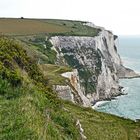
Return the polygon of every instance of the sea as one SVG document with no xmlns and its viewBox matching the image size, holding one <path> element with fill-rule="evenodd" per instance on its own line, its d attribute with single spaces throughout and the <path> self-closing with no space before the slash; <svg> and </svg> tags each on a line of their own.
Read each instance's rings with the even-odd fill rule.
<svg viewBox="0 0 140 140">
<path fill-rule="evenodd" d="M 136 78 L 132 79 L 121 79 L 119 84 L 125 88 L 123 89 L 126 94 L 126 95 L 119 96 L 114 99 L 115 100 L 107 101 L 103 101 L 96 104 L 94 108 L 99 111 L 117 115 L 122 117 L 131 119 L 133 120 L 140 119 L 140 78 Z M 123 65 L 134 70 L 135 72 L 140 73 L 140 36 L 119 36 L 119 43 L 118 48 L 117 48 L 123 63 Z"/>
</svg>

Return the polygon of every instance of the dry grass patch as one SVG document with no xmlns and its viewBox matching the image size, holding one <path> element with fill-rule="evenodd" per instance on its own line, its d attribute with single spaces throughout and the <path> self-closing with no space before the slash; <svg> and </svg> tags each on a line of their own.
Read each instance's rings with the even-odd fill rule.
<svg viewBox="0 0 140 140">
<path fill-rule="evenodd" d="M 2 34 L 11 35 L 25 35 L 32 34 L 49 33 L 54 33 L 58 32 L 61 33 L 65 32 L 69 32 L 71 30 L 68 28 L 63 26 L 57 25 L 51 23 L 43 22 L 43 20 L 29 19 L 0 19 L 0 31 Z"/>
</svg>

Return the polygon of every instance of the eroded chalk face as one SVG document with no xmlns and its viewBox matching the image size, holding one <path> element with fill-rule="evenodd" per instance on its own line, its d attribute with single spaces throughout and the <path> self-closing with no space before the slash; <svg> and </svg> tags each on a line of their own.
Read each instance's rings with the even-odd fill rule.
<svg viewBox="0 0 140 140">
<path fill-rule="evenodd" d="M 87 100 L 91 103 L 95 102 L 97 100 L 101 100 L 105 99 L 110 98 L 119 94 L 120 94 L 119 86 L 118 81 L 118 77 L 117 73 L 119 67 L 122 67 L 122 65 L 120 57 L 117 52 L 116 45 L 116 39 L 112 33 L 103 29 L 102 30 L 98 36 L 92 37 L 67 36 L 58 36 L 52 37 L 50 41 L 57 52 L 57 57 L 59 61 L 57 61 L 57 62 L 62 64 L 62 62 L 60 62 L 60 57 L 63 58 L 63 64 L 65 63 L 65 64 L 70 66 L 74 69 L 77 69 L 77 74 L 79 78 L 80 79 L 76 81 L 79 85 L 81 90 L 77 91 L 75 84 L 75 79 L 74 74 L 70 81 L 72 86 L 76 89 L 77 93 L 76 94 L 82 95 L 85 97 L 81 100 Z M 88 101 L 82 101 L 86 103 Z"/>
</svg>

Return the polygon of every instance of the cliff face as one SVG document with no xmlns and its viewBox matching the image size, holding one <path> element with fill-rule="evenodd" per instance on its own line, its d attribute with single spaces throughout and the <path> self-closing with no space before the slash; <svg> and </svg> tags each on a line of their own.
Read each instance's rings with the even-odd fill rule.
<svg viewBox="0 0 140 140">
<path fill-rule="evenodd" d="M 122 65 L 121 60 L 117 52 L 116 46 L 117 42 L 117 36 L 115 36 L 109 31 L 104 30 L 106 29 L 101 28 L 101 32 L 97 36 L 93 37 L 89 37 L 69 36 L 58 36 L 52 37 L 50 41 L 53 45 L 53 50 L 54 48 L 57 52 L 57 62 L 55 63 L 62 64 L 66 64 L 78 70 L 76 75 L 71 73 L 68 77 L 64 73 L 63 77 L 64 76 L 70 79 L 71 86 L 69 86 L 76 90 L 74 90 L 70 93 L 74 94 L 74 99 L 76 101 L 76 97 L 80 97 L 82 101 L 83 104 L 88 106 L 99 100 L 109 99 L 120 94 L 120 89 L 121 89 L 118 82 L 120 73 L 125 76 L 125 69 Z M 73 84 L 74 78 L 76 78 L 76 82 L 74 83 Z M 75 95 L 76 93 L 78 95 L 76 96 Z"/>
</svg>

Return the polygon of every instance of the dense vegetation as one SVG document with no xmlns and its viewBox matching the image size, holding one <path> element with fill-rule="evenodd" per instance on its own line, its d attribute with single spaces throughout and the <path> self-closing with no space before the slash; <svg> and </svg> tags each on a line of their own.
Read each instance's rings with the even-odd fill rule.
<svg viewBox="0 0 140 140">
<path fill-rule="evenodd" d="M 84 130 L 83 134 L 87 137 L 88 140 L 136 140 L 140 139 L 140 123 L 133 122 L 133 121 L 102 113 L 95 111 L 90 108 L 86 108 L 67 102 L 58 99 L 56 95 L 49 86 L 53 84 L 64 83 L 66 79 L 64 79 L 59 75 L 66 71 L 70 70 L 70 68 L 57 66 L 58 65 L 47 64 L 38 66 L 36 61 L 29 56 L 25 49 L 28 46 L 24 46 L 19 42 L 9 38 L 4 37 L 0 37 L 0 140 L 25 140 L 29 139 L 34 140 L 81 140 L 81 138 L 79 126 L 76 125 L 77 120 L 79 120 Z M 29 46 L 31 50 L 35 48 L 30 46 Z M 43 75 L 45 71 L 45 76 L 44 78 Z"/>
<path fill-rule="evenodd" d="M 42 42 L 44 42 L 44 46 L 43 44 L 38 44 L 40 43 L 35 41 L 33 42 L 30 41 L 31 44 L 34 45 L 35 48 L 40 52 L 46 56 L 47 58 L 45 63 L 54 64 L 55 64 L 56 60 L 56 54 L 57 56 L 56 52 L 56 50 L 55 52 L 52 48 L 51 50 L 52 46 L 52 45 L 50 41 L 48 39 L 47 41 L 43 40 Z"/>
<path fill-rule="evenodd" d="M 38 68 L 36 64 L 34 63 L 32 63 L 31 59 L 27 56 L 26 51 L 22 49 L 22 47 L 16 42 L 11 39 L 5 38 L 6 37 L 1 37 L 0 40 L 0 73 L 3 79 L 7 79 L 12 85 L 17 86 L 19 83 L 20 85 L 22 81 L 21 74 L 20 76 L 21 71 L 20 70 L 27 72 L 30 78 L 34 80 L 39 82 L 43 82 L 43 77 Z"/>
<path fill-rule="evenodd" d="M 77 127 L 75 127 L 76 120 L 72 117 L 71 117 L 69 113 L 65 112 L 62 107 L 62 103 L 56 96 L 51 89 L 45 86 L 42 75 L 39 69 L 35 63 L 27 56 L 26 51 L 22 49 L 22 47 L 13 40 L 6 38 L 1 37 L 0 40 L 1 57 L 0 62 L 1 62 L 0 85 L 0 139 L 11 140 L 31 139 L 36 140 L 40 139 L 40 140 L 44 139 L 48 140 L 63 139 L 75 139 L 80 140 L 80 135 Z M 9 61 L 8 66 L 5 62 Z M 22 73 L 25 69 L 24 75 Z M 17 77 L 20 82 L 17 81 Z M 14 77 L 13 75 L 14 72 Z"/>
</svg>

